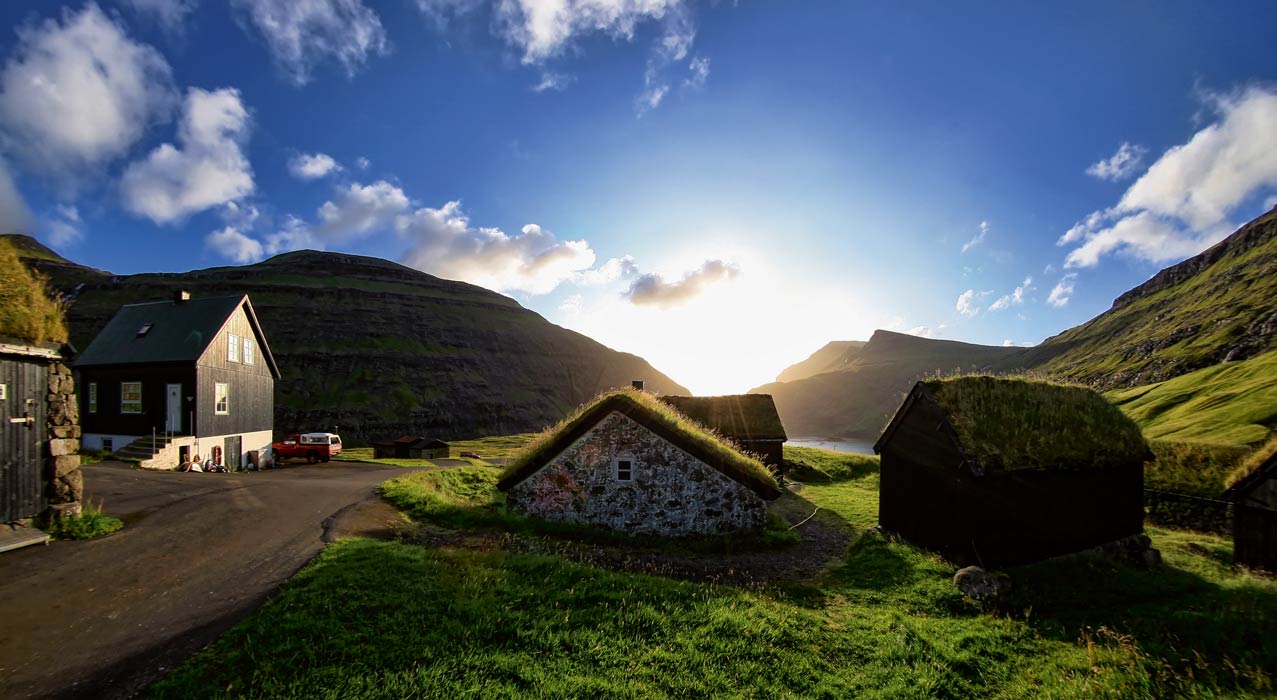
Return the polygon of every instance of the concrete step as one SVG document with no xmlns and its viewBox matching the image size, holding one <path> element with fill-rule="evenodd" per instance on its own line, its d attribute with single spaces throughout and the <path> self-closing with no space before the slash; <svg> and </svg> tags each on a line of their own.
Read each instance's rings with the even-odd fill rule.
<svg viewBox="0 0 1277 700">
<path fill-rule="evenodd" d="M 52 538 L 48 534 L 34 527 L 0 525 L 0 552 L 8 551 L 35 544 L 46 544 Z"/>
</svg>

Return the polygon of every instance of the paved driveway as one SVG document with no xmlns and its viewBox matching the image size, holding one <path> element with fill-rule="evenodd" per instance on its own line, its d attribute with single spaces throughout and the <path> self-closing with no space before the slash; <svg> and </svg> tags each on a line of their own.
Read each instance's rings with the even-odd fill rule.
<svg viewBox="0 0 1277 700">
<path fill-rule="evenodd" d="M 244 617 L 322 548 L 326 531 L 340 526 L 341 514 L 362 511 L 367 522 L 375 484 L 409 470 L 374 465 L 334 462 L 239 475 L 141 471 L 115 462 L 85 467 L 86 494 L 93 505 L 101 500 L 106 513 L 125 519 L 125 529 L 108 537 L 82 542 L 58 542 L 0 554 L 0 698 L 54 697 L 121 698 L 131 696 Z"/>
</svg>

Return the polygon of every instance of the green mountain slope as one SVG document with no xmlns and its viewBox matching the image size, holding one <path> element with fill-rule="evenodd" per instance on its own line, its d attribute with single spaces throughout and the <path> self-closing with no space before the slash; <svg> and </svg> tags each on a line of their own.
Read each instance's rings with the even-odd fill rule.
<svg viewBox="0 0 1277 700">
<path fill-rule="evenodd" d="M 184 288 L 197 297 L 249 293 L 283 374 L 276 391 L 276 431 L 311 430 L 338 426 L 346 438 L 371 439 L 411 434 L 447 439 L 535 431 L 552 424 L 601 391 L 641 379 L 657 392 L 686 394 L 690 392 L 635 355 L 614 351 L 580 334 L 552 324 L 508 297 L 465 283 L 445 280 L 378 258 L 299 250 L 252 265 L 173 273 L 114 276 L 57 258 L 35 257 L 26 262 L 48 274 L 59 288 L 74 295 L 68 313 L 72 342 L 83 349 L 122 304 L 171 298 L 173 292 Z"/>
<path fill-rule="evenodd" d="M 767 393 L 773 396 L 787 432 L 791 436 L 876 438 L 915 381 L 926 376 L 983 370 L 998 362 L 1020 353 L 1022 349 L 986 346 L 943 340 L 934 340 L 878 329 L 850 362 L 837 371 L 827 372 L 791 382 L 777 382 L 754 388 L 750 393 Z"/>
<path fill-rule="evenodd" d="M 832 341 L 804 360 L 788 367 L 777 376 L 776 381 L 781 382 L 795 381 L 826 372 L 841 370 L 855 360 L 866 344 L 866 341 Z"/>
<path fill-rule="evenodd" d="M 1051 338 L 999 367 L 1003 369 L 1030 369 L 1061 378 L 1079 381 L 1105 390 L 1155 383 L 1223 362 L 1247 359 L 1277 346 L 1277 208 L 1246 225 L 1225 240 L 1198 255 L 1163 270 L 1148 281 L 1117 298 L 1111 309 L 1087 322 Z"/>
</svg>

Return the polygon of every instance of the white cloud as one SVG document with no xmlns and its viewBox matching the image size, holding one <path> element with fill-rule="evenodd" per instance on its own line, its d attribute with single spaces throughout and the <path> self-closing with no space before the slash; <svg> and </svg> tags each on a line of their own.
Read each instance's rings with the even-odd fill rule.
<svg viewBox="0 0 1277 700">
<path fill-rule="evenodd" d="M 275 63 L 290 81 L 299 86 L 309 82 L 316 66 L 327 59 L 334 59 L 342 65 L 348 75 L 353 75 L 372 54 L 385 54 L 389 46 L 379 16 L 360 0 L 232 0 L 232 4 L 238 9 L 265 39 Z"/>
<path fill-rule="evenodd" d="M 583 286 L 596 286 L 608 284 L 624 278 L 632 277 L 638 273 L 638 267 L 633 257 L 627 255 L 620 258 L 612 258 L 597 268 L 581 271 L 574 276 L 573 281 L 577 284 Z"/>
<path fill-rule="evenodd" d="M 1002 347 L 1015 347 L 1016 345 L 1013 341 L 1009 339 L 1005 339 L 1002 344 Z"/>
<path fill-rule="evenodd" d="M 702 88 L 708 79 L 710 72 L 710 59 L 706 57 L 698 57 L 691 60 L 688 67 L 691 74 L 684 82 L 685 87 L 692 89 L 698 89 Z"/>
<path fill-rule="evenodd" d="M 288 216 L 278 230 L 266 236 L 264 247 L 266 253 L 272 255 L 287 251 L 296 250 L 312 247 L 323 249 L 324 245 L 314 240 L 309 227 L 305 222 L 295 216 Z"/>
<path fill-rule="evenodd" d="M 580 294 L 573 294 L 564 298 L 558 307 L 560 311 L 570 316 L 575 316 L 581 314 L 584 304 L 584 297 Z"/>
<path fill-rule="evenodd" d="M 524 64 L 539 64 L 562 53 L 575 36 L 600 32 L 628 41 L 632 39 L 636 27 L 643 22 L 662 19 L 673 12 L 682 11 L 684 0 L 494 0 L 497 24 L 506 41 L 522 50 Z"/>
<path fill-rule="evenodd" d="M 166 119 L 176 101 L 169 65 L 155 48 L 130 40 L 123 27 L 106 16 L 95 3 L 89 3 L 78 13 L 65 8 L 60 21 L 53 19 L 18 29 L 18 43 L 0 75 L 0 123 L 5 147 L 22 159 L 31 170 L 46 173 L 68 184 L 87 177 L 101 166 L 125 154 L 153 123 Z"/>
<path fill-rule="evenodd" d="M 116 0 L 128 6 L 140 15 L 152 18 L 165 30 L 174 33 L 181 32 L 186 16 L 195 10 L 198 0 Z"/>
<path fill-rule="evenodd" d="M 46 237 L 50 244 L 59 249 L 74 245 L 83 239 L 83 223 L 77 207 L 67 205 L 58 205 L 54 215 L 46 219 L 45 226 Z"/>
<path fill-rule="evenodd" d="M 177 134 L 177 146 L 166 142 L 154 149 L 145 159 L 131 163 L 122 174 L 121 187 L 125 207 L 133 213 L 147 217 L 157 223 L 173 222 L 205 209 L 234 201 L 252 192 L 254 185 L 251 167 L 241 148 L 250 131 L 250 118 L 237 90 L 227 87 L 211 92 L 192 87 L 188 92 L 183 115 Z"/>
<path fill-rule="evenodd" d="M 340 165 L 331 157 L 323 153 L 306 154 L 300 153 L 291 158 L 288 164 L 289 172 L 297 178 L 305 180 L 317 179 L 342 169 Z"/>
<path fill-rule="evenodd" d="M 1023 304 L 1024 298 L 1024 294 L 1030 289 L 1032 282 L 1032 276 L 1026 276 L 1021 285 L 1016 287 L 1011 293 L 1003 296 L 994 301 L 987 309 L 993 311 L 1003 310 L 1011 307 Z"/>
<path fill-rule="evenodd" d="M 416 0 L 415 3 L 420 11 L 428 18 L 434 22 L 439 29 L 445 29 L 451 19 L 475 10 L 484 4 L 485 0 Z"/>
<path fill-rule="evenodd" d="M 1062 307 L 1068 304 L 1074 291 L 1077 273 L 1066 273 L 1053 288 L 1049 295 L 1047 300 L 1048 304 L 1057 307 Z"/>
<path fill-rule="evenodd" d="M 990 227 L 988 221 L 981 221 L 978 228 L 978 231 L 975 236 L 963 245 L 961 250 L 962 254 L 967 252 L 984 241 L 989 231 Z"/>
<path fill-rule="evenodd" d="M 237 263 L 244 264 L 255 262 L 263 257 L 264 247 L 262 243 L 245 235 L 235 228 L 230 226 L 208 234 L 205 240 L 206 247 L 216 252 L 220 255 Z"/>
<path fill-rule="evenodd" d="M 739 274 L 739 267 L 721 260 L 706 260 L 698 269 L 686 273 L 679 281 L 667 282 L 659 273 L 649 273 L 640 275 L 622 296 L 635 305 L 663 308 L 671 308 L 687 304 L 705 291 L 710 286 L 736 278 Z"/>
<path fill-rule="evenodd" d="M 976 316 L 981 310 L 982 307 L 976 303 L 981 298 L 990 294 L 990 291 L 977 292 L 973 289 L 969 289 L 958 296 L 955 306 L 955 309 L 963 316 L 969 318 Z"/>
<path fill-rule="evenodd" d="M 12 178 L 5 163 L 0 159 L 0 233 L 11 233 L 27 231 L 32 224 L 32 217 L 29 209 Z"/>
<path fill-rule="evenodd" d="M 355 165 L 361 170 L 367 170 L 371 165 L 371 161 L 367 158 L 362 156 L 355 159 Z"/>
<path fill-rule="evenodd" d="M 1114 208 L 1093 212 L 1060 237 L 1058 245 L 1082 244 L 1069 253 L 1065 266 L 1071 268 L 1095 266 L 1105 254 L 1122 254 L 1150 262 L 1165 262 L 1193 255 L 1227 236 L 1236 226 L 1228 220 L 1243 203 L 1266 190 L 1277 189 L 1277 92 L 1269 88 L 1252 87 L 1233 94 L 1212 99 L 1217 120 L 1201 129 L 1186 143 L 1168 149 L 1126 192 Z"/>
<path fill-rule="evenodd" d="M 570 76 L 562 73 L 551 71 L 543 71 L 539 82 L 531 87 L 533 91 L 539 93 L 549 91 L 563 91 L 574 79 Z"/>
<path fill-rule="evenodd" d="M 352 184 L 347 187 L 339 189 L 335 198 L 324 203 L 318 210 L 318 223 L 314 231 L 315 237 L 324 242 L 335 242 L 349 240 L 379 230 L 392 230 L 398 217 L 408 212 L 412 203 L 402 189 L 382 179 L 369 185 Z"/>
<path fill-rule="evenodd" d="M 928 326 L 920 325 L 911 328 L 905 331 L 907 334 L 919 337 L 927 338 L 931 337 L 931 330 Z"/>
<path fill-rule="evenodd" d="M 1147 151 L 1146 147 L 1123 142 L 1111 157 L 1098 161 L 1087 168 L 1086 173 L 1101 180 L 1117 181 L 1125 179 L 1134 174 L 1142 164 L 1143 158 Z"/>
<path fill-rule="evenodd" d="M 649 111 L 658 107 L 671 89 L 671 81 L 667 74 L 670 66 L 686 59 L 695 38 L 695 30 L 687 10 L 682 5 L 672 9 L 664 18 L 665 27 L 661 37 L 653 46 L 650 52 L 644 75 L 644 87 L 635 100 L 636 114 L 640 116 Z M 703 59 L 704 76 L 708 78 L 709 66 L 708 59 Z"/>
<path fill-rule="evenodd" d="M 225 203 L 220 212 L 220 216 L 228 225 L 243 231 L 252 229 L 262 214 L 255 205 L 243 205 L 232 201 Z"/>
<path fill-rule="evenodd" d="M 499 291 L 521 291 L 530 294 L 545 294 L 592 266 L 597 256 L 585 240 L 560 241 L 549 231 L 535 224 L 524 225 L 519 234 L 509 235 L 497 228 L 473 227 L 458 201 L 451 201 L 438 208 L 421 208 L 397 218 L 396 227 L 399 234 L 411 242 L 411 246 L 401 260 L 409 266 L 450 279 L 458 279 Z"/>
</svg>

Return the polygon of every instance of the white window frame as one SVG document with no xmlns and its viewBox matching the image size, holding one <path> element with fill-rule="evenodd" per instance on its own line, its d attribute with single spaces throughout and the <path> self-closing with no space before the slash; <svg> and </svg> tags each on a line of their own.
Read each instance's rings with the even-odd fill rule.
<svg viewBox="0 0 1277 700">
<path fill-rule="evenodd" d="M 98 402 L 98 386 L 96 382 L 88 382 L 87 397 L 87 412 L 93 414 L 97 414 Z"/>
<path fill-rule="evenodd" d="M 215 415 L 230 415 L 229 404 L 229 383 L 215 383 L 214 402 Z"/>
<path fill-rule="evenodd" d="M 120 384 L 120 413 L 132 415 L 141 414 L 143 411 L 143 383 L 140 381 L 122 381 Z M 135 402 L 126 400 L 126 391 L 125 387 L 129 385 L 137 385 L 137 398 Z M 126 407 L 135 403 L 136 405 L 136 410 L 130 410 Z"/>
<path fill-rule="evenodd" d="M 620 455 L 612 460 L 612 472 L 613 478 L 617 481 L 626 482 L 630 482 L 634 480 L 634 476 L 636 461 L 632 456 L 626 455 Z M 620 465 L 623 461 L 629 465 L 626 470 L 627 478 L 622 478 Z"/>
<path fill-rule="evenodd" d="M 228 332 L 228 346 L 227 362 L 240 363 L 240 335 Z"/>
<path fill-rule="evenodd" d="M 244 337 L 242 340 L 243 345 L 242 354 L 242 360 L 245 365 L 255 365 L 255 345 L 252 339 L 248 337 Z"/>
</svg>

